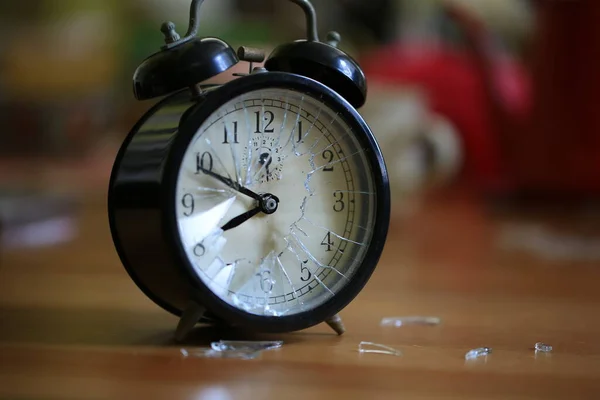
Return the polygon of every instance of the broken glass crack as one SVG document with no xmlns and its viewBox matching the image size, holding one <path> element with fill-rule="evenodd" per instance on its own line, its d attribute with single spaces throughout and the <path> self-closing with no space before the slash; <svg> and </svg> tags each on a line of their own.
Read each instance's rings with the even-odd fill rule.
<svg viewBox="0 0 600 400">
<path fill-rule="evenodd" d="M 202 187 L 199 186 L 194 188 L 195 191 L 204 192 L 214 193 L 223 194 L 231 194 L 231 191 L 223 189 L 219 189 Z"/>
<path fill-rule="evenodd" d="M 273 277 L 273 273 L 277 257 L 275 256 L 275 252 L 271 251 L 263 260 L 260 267 L 260 287 L 264 294 L 264 303 L 262 313 L 264 315 L 279 316 L 280 314 L 276 311 L 269 307 L 269 297 L 274 287 L 277 282 Z"/>
<path fill-rule="evenodd" d="M 352 157 L 358 155 L 362 153 L 362 149 L 352 154 L 326 164 L 317 168 L 313 165 L 311 166 L 316 169 L 314 169 L 307 174 L 311 175 L 314 175 L 315 173 L 320 171 L 326 168 L 330 167 L 347 160 Z"/>
<path fill-rule="evenodd" d="M 234 170 L 236 179 L 235 182 L 240 186 L 242 186 L 241 167 L 241 162 L 239 162 L 236 152 L 235 148 L 232 144 L 237 142 L 236 138 L 237 132 L 235 132 L 232 136 L 228 127 L 228 122 L 225 114 L 223 117 L 224 127 L 225 133 L 231 154 L 234 165 Z"/>
<path fill-rule="evenodd" d="M 184 241 L 186 246 L 195 246 L 203 241 L 207 237 L 215 232 L 215 229 L 219 229 L 218 226 L 219 223 L 230 209 L 235 201 L 236 197 L 231 197 L 203 213 L 199 213 L 183 220 L 179 221 L 180 230 L 184 231 L 191 232 L 191 236 L 185 238 Z"/>
<path fill-rule="evenodd" d="M 302 219 L 306 221 L 315 227 L 324 231 L 330 233 L 339 239 L 360 246 L 364 246 L 367 244 L 360 242 L 354 241 L 350 239 L 344 237 L 338 234 L 333 231 L 330 231 L 329 229 L 322 226 L 313 222 L 309 219 L 303 215 Z M 295 222 L 294 226 L 298 229 L 299 229 L 296 223 Z"/>
<path fill-rule="evenodd" d="M 322 108 L 319 108 L 319 110 L 317 114 L 314 118 L 310 125 L 309 129 L 306 132 L 302 137 L 302 139 L 299 143 L 304 143 L 305 139 L 311 134 L 315 126 L 317 121 L 318 121 L 322 112 Z M 293 134 L 289 137 L 291 138 L 292 148 L 292 152 L 295 156 L 300 157 L 305 155 L 311 153 L 312 147 L 307 152 L 303 153 L 301 153 L 298 149 L 298 147 L 295 140 L 293 140 L 294 135 Z M 336 119 L 335 118 L 332 122 L 333 125 L 333 123 Z"/>
<path fill-rule="evenodd" d="M 251 176 L 251 171 L 253 163 L 252 156 L 253 158 L 253 134 L 251 128 L 248 112 L 245 102 L 246 101 L 244 97 L 242 97 L 242 106 L 244 114 L 245 124 L 246 122 L 247 140 L 247 159 L 246 174 L 245 185 L 248 186 L 253 184 Z"/>
<path fill-rule="evenodd" d="M 334 236 L 343 241 L 361 246 L 366 246 L 366 244 L 360 242 L 356 242 L 341 236 L 332 231 L 330 231 L 323 227 L 313 223 L 307 218 L 303 218 L 301 219 L 309 223 L 315 227 L 333 235 Z M 297 222 L 291 225 L 296 229 L 302 233 L 307 237 L 309 236 L 300 227 Z M 340 254 L 347 254 L 344 248 L 336 248 L 331 250 L 332 252 Z M 353 261 L 357 262 L 360 261 L 359 259 L 351 256 L 346 256 L 349 261 Z"/>
<path fill-rule="evenodd" d="M 287 96 L 281 104 L 285 104 L 284 109 L 284 114 L 282 123 L 279 130 L 279 133 L 271 151 L 269 152 L 268 157 L 262 164 L 261 168 L 256 171 L 252 179 L 253 182 L 257 180 L 273 159 L 273 150 L 279 148 L 281 141 L 282 134 L 284 130 L 286 123 L 287 123 L 288 111 L 290 111 L 291 105 L 290 106 Z M 264 114 L 264 100 L 263 102 L 263 116 Z"/>
<path fill-rule="evenodd" d="M 305 264 L 304 260 L 303 260 L 295 249 L 294 249 L 290 239 L 290 238 L 289 234 L 288 236 L 284 237 L 284 241 L 286 242 L 287 246 L 286 248 L 294 255 L 301 264 Z M 334 295 L 334 292 L 323 282 L 322 281 L 315 272 L 313 269 L 312 271 L 308 265 L 306 267 L 309 271 L 311 274 L 320 285 L 331 294 Z"/>
<path fill-rule="evenodd" d="M 299 155 L 303 155 L 310 154 L 315 158 L 316 154 L 314 150 L 319 143 L 320 143 L 322 139 L 326 137 L 326 132 L 329 133 L 329 128 L 334 125 L 334 124 L 337 120 L 339 115 L 339 113 L 334 116 L 334 117 L 330 123 L 327 127 L 324 126 L 322 132 L 321 130 L 321 135 L 313 144 L 308 150 L 307 152 L 303 154 L 299 154 Z M 315 118 L 315 123 L 318 119 L 319 118 Z M 320 109 L 319 113 L 319 115 L 321 111 Z M 313 123 L 313 128 L 315 124 Z"/>
<path fill-rule="evenodd" d="M 300 104 L 298 106 L 298 110 L 296 119 L 294 127 L 288 137 L 288 141 L 281 148 L 285 148 L 290 144 L 288 143 L 292 143 L 292 150 L 295 154 L 295 146 L 294 141 L 296 130 L 299 128 L 302 111 L 302 107 L 304 102 L 304 96 L 302 96 L 300 100 Z M 304 137 L 303 135 L 302 140 L 304 140 L 305 136 Z M 314 127 L 314 122 L 313 125 Z"/>
<path fill-rule="evenodd" d="M 189 189 L 193 192 L 200 194 L 205 198 L 228 197 L 226 198 L 232 197 L 238 195 L 229 187 L 223 189 L 219 188 L 200 186 L 193 186 Z M 198 179 L 196 173 L 190 170 L 186 170 L 185 174 L 186 173 L 190 179 L 194 181 Z"/>
<path fill-rule="evenodd" d="M 344 141 L 347 136 L 351 142 L 354 135 L 352 130 L 348 129 L 343 135 L 335 138 L 335 140 L 325 147 L 315 151 L 316 146 L 311 147 L 311 154 L 315 155 L 317 153 L 321 154 L 330 149 L 332 149 L 337 152 L 335 148 L 337 144 L 340 148 L 340 152 L 339 150 L 340 155 L 343 154 L 341 150 L 340 141 Z M 321 168 L 328 168 L 335 164 L 332 162 L 327 163 Z M 319 140 L 323 137 L 326 137 L 324 132 L 323 135 Z M 337 119 L 337 115 L 335 120 L 334 118 L 334 123 Z M 318 140 L 317 142 L 316 144 L 318 144 Z M 329 129 L 324 129 L 327 130 Z"/>
<path fill-rule="evenodd" d="M 281 143 L 281 137 L 287 122 L 288 112 L 289 111 L 290 111 L 291 106 L 289 103 L 288 98 L 286 95 L 285 102 L 285 109 L 282 123 L 280 127 L 279 133 L 276 140 L 275 147 L 279 147 Z M 301 107 L 303 98 L 305 97 L 302 97 L 299 108 Z M 299 116 L 300 114 L 300 110 L 298 114 Z"/>
<path fill-rule="evenodd" d="M 280 254 L 279 254 L 276 260 L 281 270 L 289 284 L 293 292 L 293 299 L 295 299 L 302 310 L 305 310 L 305 306 L 302 300 L 301 301 L 301 296 L 298 295 L 298 292 L 288 274 L 283 264 L 280 259 L 280 258 L 283 253 L 282 253 Z"/>
<path fill-rule="evenodd" d="M 210 140 L 207 138 L 205 138 L 205 141 L 208 146 L 211 150 L 214 157 L 221 166 L 222 170 L 226 175 L 226 179 L 227 177 L 232 183 L 237 182 L 237 178 L 236 180 L 233 179 L 229 173 L 227 168 L 212 145 Z"/>
<path fill-rule="evenodd" d="M 319 267 L 325 269 L 330 270 L 336 273 L 342 277 L 347 280 L 348 278 L 342 273 L 334 267 L 327 265 L 323 264 L 312 255 L 308 249 L 292 229 L 290 232 L 293 239 L 294 238 L 297 244 L 307 256 L 309 259 L 311 261 Z"/>
<path fill-rule="evenodd" d="M 229 292 L 234 305 L 246 311 L 265 315 L 276 316 L 281 314 L 270 307 L 269 302 L 271 292 L 275 285 L 276 281 L 273 275 L 276 259 L 275 254 L 272 250 L 261 262 L 258 268 L 253 264 L 249 263 L 248 268 L 239 268 L 238 274 L 238 263 L 232 274 L 228 287 Z M 252 287 L 247 291 L 254 292 L 259 288 L 255 285 L 260 285 L 260 289 L 264 295 L 261 297 L 242 295 L 238 293 L 244 293 L 249 286 Z"/>
</svg>

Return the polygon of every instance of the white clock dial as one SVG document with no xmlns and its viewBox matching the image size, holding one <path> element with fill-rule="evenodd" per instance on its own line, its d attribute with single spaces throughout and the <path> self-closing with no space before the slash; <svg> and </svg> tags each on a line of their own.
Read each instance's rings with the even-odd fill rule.
<svg viewBox="0 0 600 400">
<path fill-rule="evenodd" d="M 248 93 L 229 101 L 204 122 L 191 141 L 182 161 L 178 177 L 175 200 L 180 239 L 191 265 L 205 286 L 230 305 L 253 314 L 271 316 L 294 315 L 319 306 L 336 294 L 351 280 L 363 261 L 371 238 L 376 211 L 376 189 L 366 154 L 348 124 L 336 113 L 317 100 L 299 92 L 283 89 L 266 89 Z M 277 210 L 269 214 L 265 212 L 266 203 L 252 198 L 251 193 L 262 196 L 268 195 L 269 205 Z M 241 223 L 242 216 L 250 212 L 252 217 Z M 241 192 L 239 187 L 248 189 L 251 194 Z"/>
</svg>

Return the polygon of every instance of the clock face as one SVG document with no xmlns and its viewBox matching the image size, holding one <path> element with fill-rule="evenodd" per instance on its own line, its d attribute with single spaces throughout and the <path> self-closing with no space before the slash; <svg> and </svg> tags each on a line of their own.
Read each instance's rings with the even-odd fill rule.
<svg viewBox="0 0 600 400">
<path fill-rule="evenodd" d="M 269 88 L 246 93 L 230 100 L 203 122 L 189 143 L 182 159 L 177 178 L 174 201 L 179 239 L 193 271 L 205 286 L 228 305 L 251 314 L 263 316 L 288 316 L 309 311 L 325 303 L 350 284 L 365 261 L 375 227 L 377 190 L 369 157 L 357 136 L 365 133 L 354 131 L 341 115 L 310 95 L 289 89 Z"/>
</svg>

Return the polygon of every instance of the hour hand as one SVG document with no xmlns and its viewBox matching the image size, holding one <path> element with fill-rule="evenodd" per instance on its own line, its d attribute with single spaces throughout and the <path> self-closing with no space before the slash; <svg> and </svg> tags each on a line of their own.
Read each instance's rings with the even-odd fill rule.
<svg viewBox="0 0 600 400">
<path fill-rule="evenodd" d="M 261 208 L 260 206 L 256 207 L 256 208 L 236 217 L 231 220 L 221 228 L 224 232 L 237 227 L 239 226 L 261 212 Z"/>
<path fill-rule="evenodd" d="M 279 204 L 279 198 L 271 194 L 265 194 L 259 197 L 262 199 L 258 203 L 257 207 L 234 218 L 224 225 L 221 229 L 225 231 L 235 228 L 239 226 L 261 212 L 267 215 L 273 214 L 277 211 Z"/>
<path fill-rule="evenodd" d="M 229 187 L 239 192 L 256 200 L 261 200 L 262 198 L 261 196 L 238 184 L 231 179 L 222 176 L 204 168 L 200 168 L 200 171 L 220 181 L 225 184 Z"/>
</svg>

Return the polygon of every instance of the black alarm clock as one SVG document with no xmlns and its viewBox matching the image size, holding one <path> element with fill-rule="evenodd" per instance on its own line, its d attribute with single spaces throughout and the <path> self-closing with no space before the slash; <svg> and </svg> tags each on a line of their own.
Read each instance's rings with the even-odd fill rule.
<svg viewBox="0 0 600 400">
<path fill-rule="evenodd" d="M 390 190 L 385 163 L 376 139 L 357 110 L 366 102 L 366 78 L 355 60 L 338 48 L 339 34 L 330 33 L 325 42 L 318 39 L 315 10 L 308 0 L 291 0 L 303 9 L 307 22 L 308 38 L 279 46 L 267 58 L 262 50 L 242 47 L 236 51 L 222 39 L 197 36 L 201 0 L 193 0 L 188 33 L 181 39 L 171 22 L 161 25 L 166 39 L 162 49 L 144 61 L 135 72 L 133 90 L 137 100 L 160 99 L 134 127 L 118 152 L 109 184 L 108 213 L 114 245 L 127 272 L 147 297 L 165 310 L 181 318 L 175 334 L 180 341 L 199 323 L 218 324 L 256 332 L 286 332 L 302 330 L 326 321 L 339 335 L 345 330 L 338 313 L 360 293 L 375 269 L 385 244 L 390 217 Z M 202 83 L 242 62 L 249 62 L 249 74 L 238 74 L 225 84 L 209 85 Z M 264 63 L 264 67 L 253 67 L 253 63 Z"/>
</svg>

